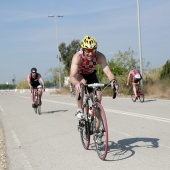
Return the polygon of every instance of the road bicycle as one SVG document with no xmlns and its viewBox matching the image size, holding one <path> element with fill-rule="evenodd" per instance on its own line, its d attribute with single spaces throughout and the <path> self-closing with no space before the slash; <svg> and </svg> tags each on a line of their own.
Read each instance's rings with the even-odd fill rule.
<svg viewBox="0 0 170 170">
<path fill-rule="evenodd" d="M 33 93 L 34 97 L 34 112 L 39 114 L 40 116 L 41 114 L 41 99 L 40 95 L 38 91 L 39 88 L 42 88 L 42 86 L 40 85 L 35 88 L 34 89 L 34 95 Z"/>
<path fill-rule="evenodd" d="M 82 107 L 83 115 L 84 113 L 84 118 L 80 120 L 79 119 L 78 130 L 80 133 L 81 140 L 83 147 L 87 150 L 88 150 L 90 143 L 90 136 L 93 136 L 93 139 L 96 150 L 98 155 L 101 160 L 105 160 L 106 156 L 107 156 L 108 146 L 108 126 L 105 111 L 101 103 L 99 103 L 97 96 L 97 91 L 100 87 L 104 87 L 104 88 L 101 92 L 100 90 L 100 94 L 101 96 L 105 88 L 111 85 L 111 82 L 110 82 L 106 84 L 100 83 L 88 84 L 84 84 L 80 85 L 84 88 L 84 99 Z M 87 87 L 92 87 L 93 89 L 93 93 L 92 91 L 91 95 L 87 94 Z M 114 90 L 113 97 L 114 98 L 116 98 L 116 87 L 114 84 L 113 92 Z M 79 101 L 82 95 L 82 94 L 80 93 L 78 97 Z M 89 101 L 89 100 L 91 99 L 91 105 Z M 100 121 L 100 123 L 97 122 Z"/>
<path fill-rule="evenodd" d="M 138 98 L 142 104 L 144 101 L 144 91 L 139 82 L 138 84 L 137 82 L 136 86 L 137 98 L 135 98 L 135 95 L 133 89 L 133 85 L 131 85 L 131 98 L 133 102 L 137 102 L 136 101 Z"/>
</svg>

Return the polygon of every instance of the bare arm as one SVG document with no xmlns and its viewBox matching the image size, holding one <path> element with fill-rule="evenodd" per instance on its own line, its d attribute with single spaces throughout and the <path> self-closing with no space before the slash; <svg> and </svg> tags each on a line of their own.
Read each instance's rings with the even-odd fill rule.
<svg viewBox="0 0 170 170">
<path fill-rule="evenodd" d="M 70 81 L 74 86 L 79 83 L 79 80 L 77 79 L 78 67 L 81 60 L 81 59 L 78 53 L 77 53 L 73 56 L 72 60 L 70 72 Z"/>
<path fill-rule="evenodd" d="M 127 80 L 127 85 L 129 85 L 129 80 L 131 75 L 131 71 L 130 70 Z"/>
<path fill-rule="evenodd" d="M 31 90 L 32 85 L 31 87 L 30 76 L 30 74 L 28 74 L 27 79 L 28 84 Z"/>
<path fill-rule="evenodd" d="M 38 78 L 41 83 L 43 86 L 44 88 L 44 81 L 41 75 L 42 74 L 38 74 Z"/>
</svg>

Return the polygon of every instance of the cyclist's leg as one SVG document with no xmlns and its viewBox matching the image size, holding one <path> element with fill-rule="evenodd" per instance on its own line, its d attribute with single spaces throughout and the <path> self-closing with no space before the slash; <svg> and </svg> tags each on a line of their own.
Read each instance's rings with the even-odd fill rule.
<svg viewBox="0 0 170 170">
<path fill-rule="evenodd" d="M 33 89 L 31 91 L 32 105 L 32 107 L 35 107 L 34 100 L 35 102 L 35 95 L 34 97 L 35 93 L 35 88 L 37 87 L 35 83 L 33 82 L 31 82 L 31 85 Z"/>
<path fill-rule="evenodd" d="M 100 121 L 100 112 L 99 114 L 100 110 L 98 110 L 98 113 L 96 115 L 96 130 L 99 131 L 100 123 L 101 119 Z M 98 92 L 97 90 L 98 103 L 101 103 L 102 97 L 100 89 Z"/>
<path fill-rule="evenodd" d="M 135 96 L 136 97 L 137 97 L 136 88 L 136 83 L 133 83 L 133 89 Z"/>
<path fill-rule="evenodd" d="M 87 84 L 98 83 L 99 83 L 98 79 L 96 75 L 96 72 L 95 72 L 91 74 L 90 75 L 87 80 Z M 100 125 L 100 118 L 99 114 L 96 114 L 96 129 L 98 132 Z M 102 97 L 100 94 L 101 94 L 101 90 L 99 87 L 97 91 L 98 102 L 101 103 Z M 88 92 L 90 95 L 93 91 L 93 89 L 92 88 L 88 88 Z"/>
<path fill-rule="evenodd" d="M 133 89 L 135 96 L 135 98 L 137 98 L 137 94 L 136 87 L 137 80 L 134 78 L 133 77 L 132 86 L 133 84 Z"/>
<path fill-rule="evenodd" d="M 84 93 L 82 91 L 82 96 L 80 100 L 78 100 L 78 98 L 79 92 L 76 90 L 75 89 L 77 103 L 78 107 L 78 109 L 82 109 L 82 106 Z M 77 78 L 80 83 L 86 84 L 86 80 L 84 78 L 81 74 L 77 74 Z M 82 90 L 83 90 L 83 89 L 82 88 Z"/>
<path fill-rule="evenodd" d="M 33 85 L 33 89 L 31 91 L 31 95 L 32 103 L 32 107 L 35 108 L 35 95 L 34 97 L 35 90 Z"/>
<path fill-rule="evenodd" d="M 42 88 L 38 88 L 38 94 L 40 98 L 40 106 L 42 103 L 41 98 L 42 100 L 42 95 L 43 91 L 42 93 L 43 88 L 41 87 Z"/>
<path fill-rule="evenodd" d="M 82 119 L 83 117 L 83 113 L 82 108 L 84 93 L 82 88 L 82 95 L 80 100 L 78 100 L 79 93 L 80 92 L 75 89 L 76 96 L 77 106 L 78 106 L 77 110 L 76 115 L 78 119 Z M 86 82 L 84 78 L 81 74 L 77 74 L 77 80 L 81 83 L 85 84 Z"/>
<path fill-rule="evenodd" d="M 34 89 L 31 90 L 31 95 L 32 103 L 34 103 Z"/>
</svg>

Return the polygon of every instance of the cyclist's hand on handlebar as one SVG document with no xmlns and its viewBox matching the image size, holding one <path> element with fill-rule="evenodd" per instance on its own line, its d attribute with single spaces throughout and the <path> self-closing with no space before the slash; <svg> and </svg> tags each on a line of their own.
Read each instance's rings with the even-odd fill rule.
<svg viewBox="0 0 170 170">
<path fill-rule="evenodd" d="M 116 79 L 114 79 L 111 81 L 111 85 L 113 90 L 113 99 L 115 99 L 117 94 L 118 94 L 119 88 L 119 86 Z"/>
<path fill-rule="evenodd" d="M 117 84 L 117 80 L 115 79 L 114 79 L 109 82 L 111 82 L 111 86 L 113 90 L 114 89 L 116 84 Z"/>
</svg>

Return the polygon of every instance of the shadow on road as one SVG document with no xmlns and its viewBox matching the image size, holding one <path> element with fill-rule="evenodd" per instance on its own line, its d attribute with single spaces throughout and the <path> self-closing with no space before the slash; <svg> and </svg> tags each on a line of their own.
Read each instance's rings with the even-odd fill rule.
<svg viewBox="0 0 170 170">
<path fill-rule="evenodd" d="M 41 114 L 52 114 L 60 112 L 67 112 L 69 110 L 52 110 L 54 111 L 49 111 L 41 112 Z"/>
<path fill-rule="evenodd" d="M 152 102 L 157 100 L 155 99 L 145 99 L 144 103 L 145 102 Z"/>
<path fill-rule="evenodd" d="M 144 148 L 158 148 L 159 146 L 158 140 L 160 139 L 154 138 L 131 138 L 127 139 L 120 140 L 116 143 L 112 142 L 109 142 L 109 145 L 108 154 L 111 154 L 112 159 L 110 160 L 105 159 L 108 161 L 118 161 L 126 159 L 133 156 L 135 153 L 135 148 L 143 147 Z"/>
</svg>

